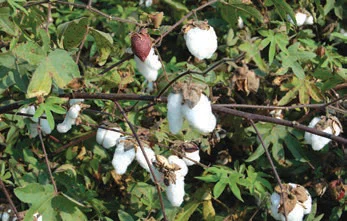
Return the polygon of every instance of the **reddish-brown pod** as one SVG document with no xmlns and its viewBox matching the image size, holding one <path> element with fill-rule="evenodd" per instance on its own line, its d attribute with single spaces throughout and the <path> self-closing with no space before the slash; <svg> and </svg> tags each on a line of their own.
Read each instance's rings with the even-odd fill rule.
<svg viewBox="0 0 347 221">
<path fill-rule="evenodd" d="M 152 45 L 151 39 L 149 35 L 148 34 L 146 29 L 143 29 L 139 32 L 141 33 L 132 33 L 131 38 L 131 47 L 134 54 L 138 57 L 139 57 L 142 62 L 144 62 L 148 55 L 151 49 Z"/>
</svg>

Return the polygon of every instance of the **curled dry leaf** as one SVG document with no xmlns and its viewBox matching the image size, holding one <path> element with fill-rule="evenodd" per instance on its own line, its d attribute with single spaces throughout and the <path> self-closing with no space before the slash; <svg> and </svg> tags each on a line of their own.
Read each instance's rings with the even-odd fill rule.
<svg viewBox="0 0 347 221">
<path fill-rule="evenodd" d="M 150 19 L 154 27 L 155 28 L 159 28 L 162 22 L 164 17 L 164 13 L 162 12 L 157 12 L 153 13 L 149 15 L 149 19 Z"/>
<path fill-rule="evenodd" d="M 315 125 L 315 128 L 322 131 L 329 127 L 331 127 L 334 135 L 340 134 L 342 131 L 342 125 L 337 117 L 333 116 L 329 115 L 331 116 L 325 117 L 327 116 L 321 116 L 321 120 Z"/>
<path fill-rule="evenodd" d="M 247 65 L 243 65 L 243 66 L 236 69 L 235 73 L 232 78 L 232 82 L 233 88 L 236 84 L 236 89 L 240 91 L 243 91 L 247 93 L 247 95 L 251 92 L 255 93 L 258 91 L 260 80 L 253 70 L 249 70 Z"/>
<path fill-rule="evenodd" d="M 178 83 L 173 86 L 173 89 L 175 93 L 181 93 L 183 97 L 183 103 L 187 104 L 191 109 L 195 107 L 195 106 L 200 100 L 201 95 L 204 89 L 205 91 L 206 87 L 206 86 L 198 84 L 184 82 L 182 83 Z"/>
<path fill-rule="evenodd" d="M 135 32 L 131 34 L 131 47 L 134 54 L 143 62 L 144 62 L 149 54 L 152 47 L 152 44 L 151 39 L 146 29 L 142 29 L 140 32 L 140 33 Z"/>
</svg>

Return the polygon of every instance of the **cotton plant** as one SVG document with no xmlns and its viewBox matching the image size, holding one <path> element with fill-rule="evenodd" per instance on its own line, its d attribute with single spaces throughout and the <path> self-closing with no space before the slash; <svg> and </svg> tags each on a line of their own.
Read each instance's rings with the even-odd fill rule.
<svg viewBox="0 0 347 221">
<path fill-rule="evenodd" d="M 181 130 L 183 123 L 184 119 L 188 120 L 189 125 L 196 129 L 198 131 L 203 134 L 209 133 L 213 131 L 216 125 L 216 118 L 212 112 L 211 102 L 209 100 L 206 95 L 202 94 L 202 87 L 199 85 L 183 83 L 184 84 L 178 83 L 174 88 L 174 92 L 170 94 L 169 93 L 167 106 L 168 110 L 167 116 L 171 133 L 176 134 Z"/>
<path fill-rule="evenodd" d="M 158 55 L 156 55 L 153 47 L 152 46 L 152 42 L 150 37 L 146 29 L 142 29 L 139 33 L 132 33 L 131 38 L 131 48 L 134 55 L 134 59 L 138 70 L 145 78 L 148 82 L 149 88 L 150 91 L 153 87 L 153 82 L 157 79 L 159 68 L 160 70 L 162 66 L 160 61 Z"/>
<path fill-rule="evenodd" d="M 121 128 L 117 127 L 110 127 L 111 130 L 99 127 L 97 131 L 96 138 L 97 143 L 101 145 L 105 148 L 108 149 L 116 145 L 119 139 L 122 135 L 123 134 L 117 131 L 122 131 Z M 107 127 L 104 125 L 102 125 L 102 127 Z"/>
<path fill-rule="evenodd" d="M 182 31 L 184 34 L 184 38 L 188 49 L 190 53 L 200 60 L 207 59 L 211 58 L 214 53 L 217 49 L 218 44 L 217 40 L 217 36 L 215 32 L 213 27 L 209 25 L 207 20 L 201 21 L 190 20 L 187 24 L 183 26 Z"/>
<path fill-rule="evenodd" d="M 283 190 L 281 191 L 280 187 L 278 185 L 275 189 L 270 198 L 271 202 L 271 214 L 275 220 L 285 221 L 285 213 L 286 213 L 288 221 L 302 221 L 305 215 L 309 214 L 311 212 L 312 204 L 312 199 L 310 193 L 303 187 L 297 184 L 291 183 L 286 184 L 282 184 Z M 284 199 L 282 198 L 282 194 L 283 194 Z"/>
<path fill-rule="evenodd" d="M 308 127 L 313 128 L 314 128 L 323 132 L 337 136 L 342 132 L 342 126 L 340 122 L 337 117 L 331 116 L 328 117 L 324 116 L 320 116 L 322 117 L 314 117 L 309 124 Z M 306 143 L 310 144 L 311 145 L 313 150 L 318 151 L 320 150 L 332 140 L 328 138 L 327 138 L 307 132 L 305 132 L 305 136 L 304 136 Z"/>
<path fill-rule="evenodd" d="M 81 109 L 81 105 L 84 101 L 84 99 L 70 99 L 69 103 L 70 107 L 65 117 L 63 122 L 58 124 L 57 127 L 57 131 L 60 133 L 66 133 L 73 127 L 71 126 L 76 124 L 76 121 L 80 113 Z"/>
<path fill-rule="evenodd" d="M 43 118 L 40 119 L 32 116 L 31 118 L 30 116 L 29 130 L 30 134 L 30 138 L 34 138 L 38 135 L 38 131 L 37 129 L 39 125 L 43 135 L 47 135 L 51 133 L 52 131 L 52 129 L 51 129 L 47 119 Z M 35 115 L 36 109 L 34 105 L 31 105 L 27 107 L 21 108 L 19 112 L 25 114 Z M 45 113 L 41 116 L 46 117 Z M 29 117 L 25 117 L 23 118 L 27 118 Z"/>
</svg>

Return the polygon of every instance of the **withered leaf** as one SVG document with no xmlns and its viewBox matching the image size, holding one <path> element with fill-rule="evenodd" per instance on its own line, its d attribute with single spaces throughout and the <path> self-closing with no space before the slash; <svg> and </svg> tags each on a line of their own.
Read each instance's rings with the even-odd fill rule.
<svg viewBox="0 0 347 221">
<path fill-rule="evenodd" d="M 255 93 L 257 92 L 259 87 L 260 81 L 259 77 L 257 76 L 253 70 L 249 70 L 247 66 L 248 65 L 243 65 L 243 66 L 236 69 L 235 73 L 232 78 L 232 82 L 233 88 L 235 84 L 236 85 L 236 89 L 240 91 L 243 91 L 247 93 L 247 95 L 251 92 Z"/>
</svg>

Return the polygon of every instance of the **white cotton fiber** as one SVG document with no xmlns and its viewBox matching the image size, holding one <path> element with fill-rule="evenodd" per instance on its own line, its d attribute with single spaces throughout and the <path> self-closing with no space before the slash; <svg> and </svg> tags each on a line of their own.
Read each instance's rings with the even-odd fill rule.
<svg viewBox="0 0 347 221">
<path fill-rule="evenodd" d="M 278 212 L 278 209 L 280 205 L 280 196 L 278 193 L 274 192 L 271 196 L 270 198 L 271 200 L 271 214 L 275 220 L 285 221 L 285 216 L 281 213 Z M 288 214 L 287 219 L 289 221 L 302 221 L 304 216 L 304 209 L 301 205 L 297 204 L 296 204 L 293 210 Z"/>
<path fill-rule="evenodd" d="M 179 93 L 171 93 L 168 96 L 167 110 L 168 109 L 167 115 L 169 124 L 169 128 L 171 132 L 171 133 L 176 134 L 181 130 L 183 123 L 183 117 L 181 109 L 182 109 L 182 104 L 183 98 L 181 94 Z"/>
<path fill-rule="evenodd" d="M 107 131 L 107 130 L 102 128 L 98 128 L 96 136 L 96 140 L 98 144 L 102 145 L 103 143 L 104 138 Z"/>
<path fill-rule="evenodd" d="M 176 177 L 177 178 L 181 177 L 185 177 L 188 172 L 188 168 L 184 161 L 175 155 L 172 155 L 168 157 L 168 162 L 171 164 L 175 164 L 179 166 L 180 168 L 180 170 L 175 171 Z"/>
<path fill-rule="evenodd" d="M 69 101 L 69 105 L 72 106 L 76 104 L 79 104 L 84 102 L 84 99 L 70 99 Z"/>
<path fill-rule="evenodd" d="M 198 162 L 200 162 L 200 157 L 199 152 L 201 151 L 197 150 L 193 152 L 186 152 L 185 155 L 187 157 Z M 195 164 L 196 163 L 186 158 L 182 158 L 184 162 L 185 162 L 187 166 L 190 166 Z"/>
<path fill-rule="evenodd" d="M 184 34 L 184 38 L 186 42 L 187 47 L 190 53 L 196 57 L 201 60 L 211 58 L 213 54 L 217 49 L 217 37 L 213 27 L 209 26 L 211 27 L 207 30 L 203 30 L 198 27 L 191 28 L 188 32 Z"/>
<path fill-rule="evenodd" d="M 67 114 L 69 116 L 67 117 L 74 118 L 76 119 L 78 117 L 81 110 L 81 108 L 79 104 L 75 104 L 71 106 Z"/>
<path fill-rule="evenodd" d="M 108 149 L 116 145 L 118 141 L 122 134 L 118 132 L 101 128 L 98 128 L 96 136 L 96 140 L 98 144 L 102 145 L 104 148 Z M 119 130 L 120 131 L 121 129 L 117 127 L 115 127 L 111 129 Z"/>
<path fill-rule="evenodd" d="M 114 156 L 113 157 L 112 164 L 117 174 L 122 175 L 125 173 L 129 165 L 131 164 L 135 157 L 136 153 L 134 148 L 131 149 L 126 151 L 124 149 L 124 142 L 120 142 L 115 150 Z"/>
<path fill-rule="evenodd" d="M 147 57 L 143 63 L 136 55 L 134 55 L 134 59 L 136 63 L 136 66 L 140 73 L 150 82 L 152 82 L 156 80 L 157 79 L 158 71 L 161 67 L 161 62 L 160 64 L 159 57 L 154 53 L 154 49 L 152 47 Z"/>
<path fill-rule="evenodd" d="M 52 131 L 52 130 L 49 125 L 48 120 L 46 119 L 41 118 L 40 121 L 40 123 L 41 129 L 44 135 L 50 134 Z M 41 115 L 45 117 L 47 115 Z"/>
<path fill-rule="evenodd" d="M 199 101 L 191 110 L 187 103 L 182 106 L 182 112 L 185 118 L 189 123 L 192 126 L 200 132 L 203 133 L 208 133 L 213 131 L 216 125 L 216 119 L 212 112 L 211 104 L 207 97 L 203 94 L 202 93 Z"/>
<path fill-rule="evenodd" d="M 140 166 L 147 171 L 150 172 L 149 167 L 147 163 L 143 153 L 140 148 L 141 147 L 138 147 L 136 153 L 136 159 Z M 146 146 L 144 146 L 145 153 L 147 157 L 151 164 L 151 166 L 154 160 L 155 162 L 155 152 L 150 148 Z"/>
<path fill-rule="evenodd" d="M 184 190 L 184 178 L 177 178 L 175 184 L 171 183 L 167 187 L 166 191 L 166 195 L 172 206 L 177 207 L 179 207 L 182 203 L 184 200 L 185 191 Z"/>
</svg>

